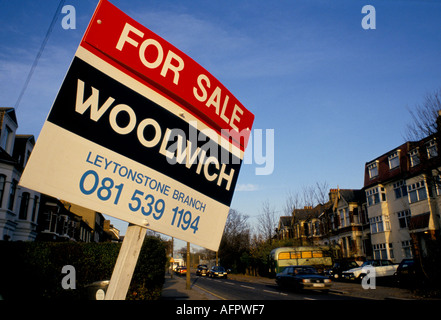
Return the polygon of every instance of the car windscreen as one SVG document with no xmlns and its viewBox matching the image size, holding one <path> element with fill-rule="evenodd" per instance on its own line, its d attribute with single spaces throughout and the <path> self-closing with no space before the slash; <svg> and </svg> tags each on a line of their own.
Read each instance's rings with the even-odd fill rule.
<svg viewBox="0 0 441 320">
<path fill-rule="evenodd" d="M 299 274 L 315 274 L 317 273 L 315 269 L 311 268 L 295 268 L 294 271 L 294 273 Z"/>
</svg>

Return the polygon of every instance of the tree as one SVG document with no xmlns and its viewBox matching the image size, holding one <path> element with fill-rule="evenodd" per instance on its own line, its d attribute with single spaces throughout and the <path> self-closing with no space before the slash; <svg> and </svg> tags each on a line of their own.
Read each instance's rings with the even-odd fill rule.
<svg viewBox="0 0 441 320">
<path fill-rule="evenodd" d="M 325 181 L 321 183 L 317 182 L 316 183 L 314 192 L 315 196 L 315 199 L 318 204 L 324 204 L 328 202 L 329 198 L 329 184 Z"/>
<path fill-rule="evenodd" d="M 438 128 L 437 120 L 439 113 L 441 109 L 441 88 L 432 93 L 428 93 L 425 97 L 423 103 L 415 106 L 414 108 L 407 108 L 411 116 L 412 122 L 407 125 L 405 131 L 405 139 L 408 141 L 417 141 L 422 139 L 437 132 Z"/>
<path fill-rule="evenodd" d="M 258 217 L 258 225 L 257 227 L 258 231 L 262 236 L 264 240 L 271 242 L 271 241 L 275 235 L 276 230 L 277 222 L 274 208 L 270 204 L 268 200 L 267 200 L 262 203 L 262 213 Z"/>
<path fill-rule="evenodd" d="M 219 258 L 223 266 L 232 269 L 233 272 L 245 273 L 247 265 L 243 258 L 245 256 L 249 253 L 250 243 L 250 228 L 248 222 L 248 216 L 241 213 L 231 208 L 226 223 L 223 235 L 219 249 Z"/>
<path fill-rule="evenodd" d="M 292 191 L 288 191 L 286 197 L 284 210 L 284 214 L 285 216 L 289 216 L 293 214 L 294 209 L 297 209 L 301 207 L 301 201 L 300 197 L 298 193 L 293 193 Z"/>
</svg>

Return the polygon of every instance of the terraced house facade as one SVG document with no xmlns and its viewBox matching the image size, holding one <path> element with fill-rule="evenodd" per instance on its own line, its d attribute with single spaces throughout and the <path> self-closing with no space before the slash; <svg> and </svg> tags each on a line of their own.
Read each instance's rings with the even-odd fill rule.
<svg viewBox="0 0 441 320">
<path fill-rule="evenodd" d="M 279 238 L 290 236 L 298 240 L 303 245 L 329 245 L 337 251 L 336 258 L 356 260 L 373 259 L 388 259 L 398 263 L 407 258 L 426 258 L 431 255 L 440 253 L 439 244 L 441 216 L 441 153 L 439 144 L 441 140 L 436 133 L 418 141 L 409 141 L 366 163 L 365 168 L 364 184 L 362 189 L 330 189 L 328 203 L 293 211 L 292 217 L 281 217 L 280 227 Z"/>
</svg>

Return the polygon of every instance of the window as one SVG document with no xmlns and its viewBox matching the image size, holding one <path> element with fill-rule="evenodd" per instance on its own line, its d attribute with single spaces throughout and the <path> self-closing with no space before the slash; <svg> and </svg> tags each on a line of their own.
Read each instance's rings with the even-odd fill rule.
<svg viewBox="0 0 441 320">
<path fill-rule="evenodd" d="M 17 185 L 17 181 L 15 180 L 14 179 L 11 183 L 8 202 L 8 207 L 6 207 L 10 210 L 13 210 L 14 204 L 15 196 Z"/>
<path fill-rule="evenodd" d="M 366 194 L 368 206 L 371 206 L 376 204 L 380 202 L 380 200 L 382 201 L 386 201 L 385 187 L 377 187 L 366 191 Z"/>
<path fill-rule="evenodd" d="M 340 227 L 344 227 L 345 225 L 345 223 L 344 210 L 342 209 L 339 210 L 340 223 Z"/>
<path fill-rule="evenodd" d="M 409 152 L 410 159 L 410 163 L 411 167 L 417 166 L 420 162 L 418 150 L 416 149 L 414 149 Z"/>
<path fill-rule="evenodd" d="M 320 226 L 319 221 L 316 221 L 314 224 L 314 233 L 312 234 L 316 235 L 320 235 Z"/>
<path fill-rule="evenodd" d="M 394 259 L 394 256 L 393 243 L 389 243 L 389 255 L 390 259 Z"/>
<path fill-rule="evenodd" d="M 401 242 L 403 254 L 404 254 L 405 258 L 412 258 L 413 256 L 411 248 L 411 241 L 409 240 L 405 241 L 403 241 Z"/>
<path fill-rule="evenodd" d="M 384 243 L 380 244 L 375 244 L 371 247 L 373 247 L 374 255 L 374 259 L 379 260 L 384 259 L 388 259 L 387 255 L 387 251 L 386 244 Z"/>
<path fill-rule="evenodd" d="M 426 144 L 427 152 L 428 159 L 430 159 L 438 156 L 437 148 L 436 144 L 434 140 L 431 140 Z"/>
<path fill-rule="evenodd" d="M 370 226 L 371 228 L 371 232 L 372 234 L 381 232 L 388 231 L 390 230 L 390 226 L 389 219 L 387 216 L 378 216 L 370 218 L 369 219 Z"/>
<path fill-rule="evenodd" d="M 39 201 L 39 197 L 37 196 L 35 196 L 34 201 L 32 212 L 32 216 L 31 221 L 35 222 L 37 211 Z"/>
<path fill-rule="evenodd" d="M 30 195 L 28 192 L 24 192 L 22 195 L 21 200 L 19 212 L 19 219 L 24 220 L 28 219 L 27 218 L 27 215 L 29 203 Z"/>
<path fill-rule="evenodd" d="M 400 164 L 399 159 L 399 151 L 397 151 L 392 154 L 388 156 L 389 168 L 391 170 L 396 168 L 399 167 Z"/>
<path fill-rule="evenodd" d="M 427 194 L 424 180 L 422 180 L 422 181 L 414 183 L 408 186 L 409 203 L 412 203 L 427 199 Z"/>
<path fill-rule="evenodd" d="M 371 179 L 377 177 L 378 175 L 378 170 L 377 161 L 368 165 L 369 178 Z"/>
<path fill-rule="evenodd" d="M 348 208 L 344 208 L 339 210 L 340 223 L 340 227 L 350 226 L 350 217 L 349 210 Z"/>
<path fill-rule="evenodd" d="M 394 191 L 396 199 L 398 199 L 402 197 L 407 196 L 407 187 L 405 181 L 398 181 L 398 182 L 393 184 Z"/>
<path fill-rule="evenodd" d="M 301 257 L 305 259 L 306 259 L 312 258 L 312 251 L 302 251 L 301 253 Z"/>
<path fill-rule="evenodd" d="M 6 180 L 6 176 L 4 175 L 0 175 L 0 208 L 2 205 L 4 193 L 5 184 Z"/>
<path fill-rule="evenodd" d="M 5 128 L 4 132 L 2 132 L 3 136 L 2 134 L 0 145 L 7 153 L 11 155 L 12 153 L 12 144 L 14 137 L 13 131 L 10 127 L 6 125 Z"/>
<path fill-rule="evenodd" d="M 408 228 L 410 221 L 411 214 L 410 210 L 405 210 L 397 213 L 398 219 L 399 224 L 400 228 Z"/>
</svg>

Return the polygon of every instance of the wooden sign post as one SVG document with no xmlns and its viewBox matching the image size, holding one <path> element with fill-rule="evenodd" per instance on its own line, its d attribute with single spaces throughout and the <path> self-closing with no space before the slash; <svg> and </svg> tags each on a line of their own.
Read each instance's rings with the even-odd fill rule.
<svg viewBox="0 0 441 320">
<path fill-rule="evenodd" d="M 125 300 L 129 288 L 133 273 L 137 263 L 138 258 L 146 233 L 146 228 L 140 226 L 129 224 L 128 228 L 121 247 L 106 294 L 105 300 Z"/>
</svg>

